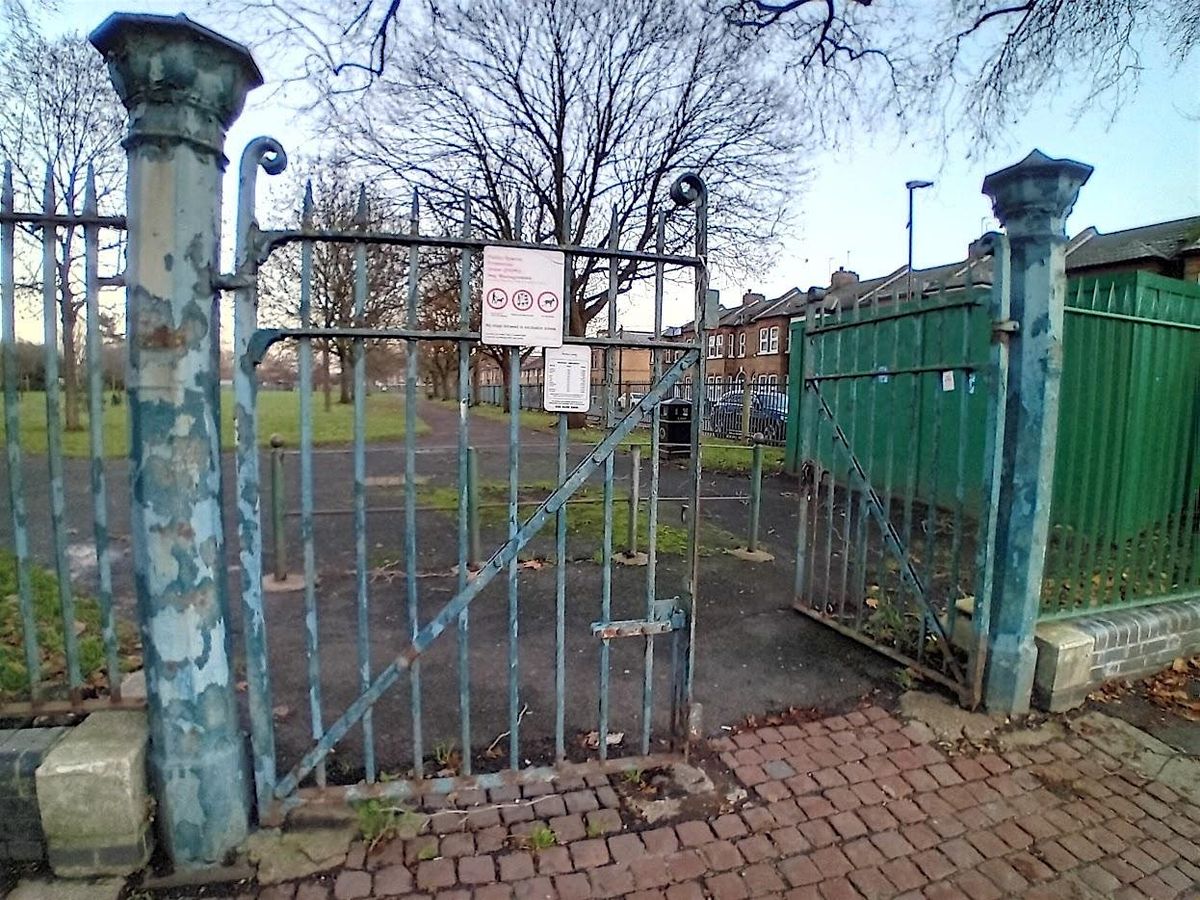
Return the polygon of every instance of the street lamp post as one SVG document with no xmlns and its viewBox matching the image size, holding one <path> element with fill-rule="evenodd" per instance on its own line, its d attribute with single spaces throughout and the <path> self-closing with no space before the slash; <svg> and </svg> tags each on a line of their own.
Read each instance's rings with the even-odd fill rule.
<svg viewBox="0 0 1200 900">
<path fill-rule="evenodd" d="M 913 262 L 914 209 L 913 195 L 916 190 L 933 186 L 933 182 L 925 180 L 909 180 L 905 185 L 908 192 L 908 219 L 907 223 L 908 239 L 907 278 L 906 300 L 912 300 L 913 278 L 912 274 Z"/>
</svg>

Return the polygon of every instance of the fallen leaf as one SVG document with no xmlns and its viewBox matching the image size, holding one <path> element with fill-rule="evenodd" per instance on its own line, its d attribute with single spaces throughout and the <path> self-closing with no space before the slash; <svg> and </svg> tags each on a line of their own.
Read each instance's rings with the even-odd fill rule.
<svg viewBox="0 0 1200 900">
<path fill-rule="evenodd" d="M 598 731 L 591 731 L 584 736 L 583 745 L 591 749 L 598 749 L 600 744 L 600 740 Z M 624 739 L 624 732 L 609 732 L 606 737 L 606 742 L 607 746 L 616 746 L 621 744 Z"/>
</svg>

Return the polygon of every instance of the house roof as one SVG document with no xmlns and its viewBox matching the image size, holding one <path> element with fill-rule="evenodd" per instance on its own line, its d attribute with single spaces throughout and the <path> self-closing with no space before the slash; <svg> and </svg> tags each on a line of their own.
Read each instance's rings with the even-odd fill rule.
<svg viewBox="0 0 1200 900">
<path fill-rule="evenodd" d="M 1073 239 L 1068 247 L 1067 258 L 1069 269 L 1080 269 L 1145 259 L 1172 259 L 1187 253 L 1200 252 L 1200 215 L 1103 234 L 1092 228 L 1086 229 Z"/>
</svg>

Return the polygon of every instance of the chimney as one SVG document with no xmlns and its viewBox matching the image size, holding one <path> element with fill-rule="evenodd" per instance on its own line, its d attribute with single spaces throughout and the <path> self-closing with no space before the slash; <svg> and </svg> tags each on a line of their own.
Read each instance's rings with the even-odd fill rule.
<svg viewBox="0 0 1200 900">
<path fill-rule="evenodd" d="M 859 277 L 856 272 L 846 270 L 844 267 L 839 267 L 839 269 L 831 275 L 830 285 L 831 289 L 837 289 L 848 285 L 858 283 Z"/>
<path fill-rule="evenodd" d="M 748 306 L 754 303 L 765 300 L 765 294 L 747 291 L 743 295 L 742 302 L 743 306 Z"/>
</svg>

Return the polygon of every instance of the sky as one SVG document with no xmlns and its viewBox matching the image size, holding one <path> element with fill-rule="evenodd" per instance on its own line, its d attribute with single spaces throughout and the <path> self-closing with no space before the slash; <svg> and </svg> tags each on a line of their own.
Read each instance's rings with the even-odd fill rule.
<svg viewBox="0 0 1200 900">
<path fill-rule="evenodd" d="M 842 265 L 869 278 L 892 270 L 906 261 L 907 179 L 934 180 L 934 187 L 916 193 L 913 263 L 919 268 L 963 258 L 969 241 L 996 226 L 988 200 L 980 191 L 984 175 L 1016 162 L 1036 147 L 1052 157 L 1070 157 L 1092 165 L 1096 170 L 1082 190 L 1067 230 L 1073 234 L 1090 225 L 1107 232 L 1200 213 L 1200 59 L 1177 69 L 1161 47 L 1143 47 L 1141 88 L 1116 110 L 1093 104 L 1081 109 L 1069 85 L 1056 97 L 1048 98 L 982 150 L 960 139 L 942 146 L 929 134 L 914 133 L 901 140 L 866 132 L 807 160 L 813 174 L 797 201 L 794 223 L 773 265 L 749 282 L 717 284 L 724 305 L 736 304 L 746 289 L 776 296 L 795 286 L 827 285 L 831 271 Z M 61 0 L 58 11 L 47 15 L 43 23 L 48 32 L 90 31 L 111 11 L 183 13 L 219 31 L 229 31 L 197 0 Z M 295 116 L 265 89 L 252 94 L 245 111 L 229 135 L 227 155 L 234 160 L 250 137 L 266 133 L 282 138 L 285 146 L 307 149 Z M 690 302 L 681 295 L 670 300 L 667 322 L 690 319 Z M 650 311 L 642 303 L 629 312 L 628 327 L 644 327 Z M 273 76 L 271 54 L 260 52 L 257 59 L 269 83 Z M 235 182 L 228 181 L 225 192 L 227 208 L 235 194 Z"/>
</svg>

